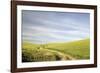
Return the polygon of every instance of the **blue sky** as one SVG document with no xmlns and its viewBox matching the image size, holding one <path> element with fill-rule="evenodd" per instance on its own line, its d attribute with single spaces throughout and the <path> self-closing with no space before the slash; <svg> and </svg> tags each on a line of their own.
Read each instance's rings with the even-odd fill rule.
<svg viewBox="0 0 100 73">
<path fill-rule="evenodd" d="M 22 10 L 22 39 L 23 41 L 27 41 L 33 43 L 42 44 L 56 42 L 67 42 L 72 41 L 79 40 L 87 38 L 89 38 L 90 34 L 90 14 L 88 13 L 83 13 L 67 12 L 63 12 L 43 11 L 26 10 Z"/>
</svg>

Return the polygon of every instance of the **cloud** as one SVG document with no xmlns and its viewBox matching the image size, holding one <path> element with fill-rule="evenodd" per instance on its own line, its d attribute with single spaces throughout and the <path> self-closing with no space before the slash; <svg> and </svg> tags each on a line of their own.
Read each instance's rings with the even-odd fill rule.
<svg viewBox="0 0 100 73">
<path fill-rule="evenodd" d="M 27 40 L 34 43 L 40 43 L 42 42 L 43 44 L 43 41 L 47 43 L 48 42 L 54 42 L 63 41 L 61 42 L 67 41 L 65 42 L 74 40 L 83 39 L 89 37 L 90 29 L 89 14 L 87 13 L 74 13 L 58 12 L 53 12 L 37 11 L 28 11 L 24 10 L 23 12 L 22 10 L 22 29 L 23 33 L 22 34 L 22 38 L 23 40 Z"/>
</svg>

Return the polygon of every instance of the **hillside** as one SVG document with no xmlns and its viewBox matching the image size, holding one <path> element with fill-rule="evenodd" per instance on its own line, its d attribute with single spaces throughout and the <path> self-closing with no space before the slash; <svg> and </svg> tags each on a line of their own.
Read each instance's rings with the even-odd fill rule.
<svg viewBox="0 0 100 73">
<path fill-rule="evenodd" d="M 34 44 L 26 42 L 23 43 L 22 56 L 23 60 L 21 61 L 26 62 L 31 62 L 36 61 L 34 62 L 43 61 L 49 61 L 64 60 L 68 60 L 83 59 L 89 59 L 90 55 L 90 51 L 89 47 L 90 49 L 89 43 L 90 45 L 89 39 L 86 39 L 82 40 L 70 42 L 56 43 L 40 44 Z"/>
<path fill-rule="evenodd" d="M 56 50 L 62 52 L 66 54 L 66 53 L 69 54 L 78 59 L 89 59 L 90 51 L 90 40 L 88 39 L 84 39 L 86 40 L 82 40 L 71 42 L 69 42 L 65 43 L 67 42 L 63 43 L 51 43 L 46 45 L 47 47 L 48 48 L 54 50 Z"/>
</svg>

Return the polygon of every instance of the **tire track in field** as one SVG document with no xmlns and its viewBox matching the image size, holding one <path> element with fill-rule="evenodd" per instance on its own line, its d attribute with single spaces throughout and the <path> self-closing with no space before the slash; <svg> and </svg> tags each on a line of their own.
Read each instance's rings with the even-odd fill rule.
<svg viewBox="0 0 100 73">
<path fill-rule="evenodd" d="M 45 50 L 47 50 L 54 53 L 59 54 L 57 55 L 61 56 L 61 60 L 75 60 L 75 58 L 70 55 L 66 54 L 63 53 L 55 50 L 47 49 Z"/>
</svg>

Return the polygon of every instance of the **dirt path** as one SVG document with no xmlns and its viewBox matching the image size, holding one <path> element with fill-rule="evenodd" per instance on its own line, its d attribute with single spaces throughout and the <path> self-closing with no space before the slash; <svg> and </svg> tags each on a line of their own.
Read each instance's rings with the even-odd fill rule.
<svg viewBox="0 0 100 73">
<path fill-rule="evenodd" d="M 65 54 L 61 52 L 55 50 L 45 49 L 47 50 L 54 53 L 58 54 L 61 58 L 61 60 L 74 60 L 76 59 L 71 56 L 67 54 Z"/>
</svg>

